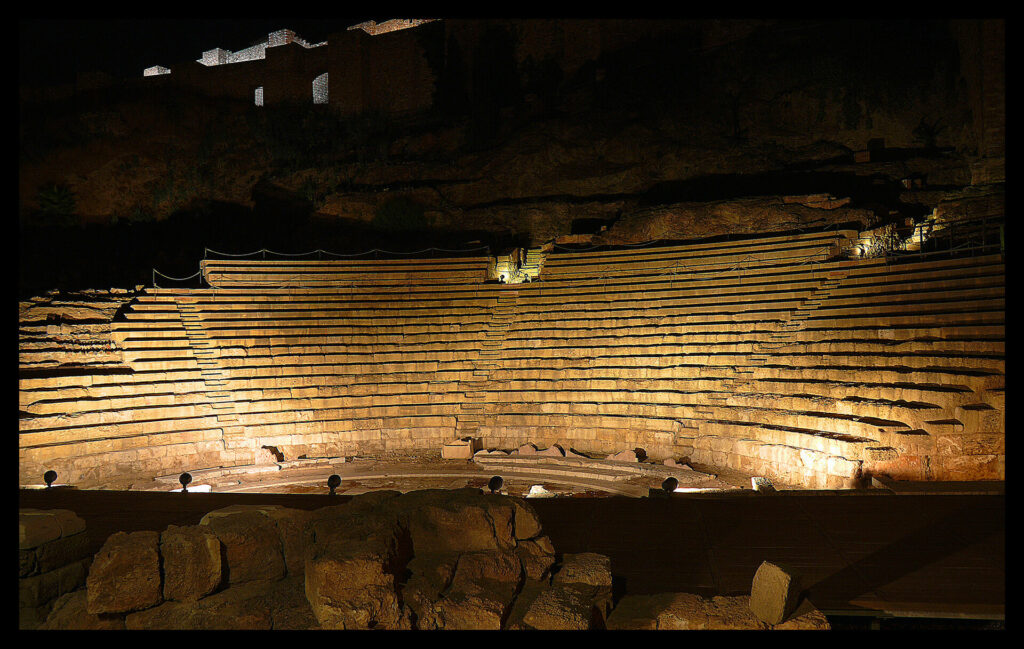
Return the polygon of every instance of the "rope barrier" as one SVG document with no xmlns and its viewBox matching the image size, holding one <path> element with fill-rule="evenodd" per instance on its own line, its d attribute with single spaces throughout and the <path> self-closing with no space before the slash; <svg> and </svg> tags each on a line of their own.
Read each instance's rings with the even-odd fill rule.
<svg viewBox="0 0 1024 649">
<path fill-rule="evenodd" d="M 202 271 L 198 271 L 192 275 L 182 278 L 178 278 L 166 275 L 154 269 L 153 268 L 153 273 L 167 279 L 174 281 L 186 281 L 200 275 Z"/>
<path fill-rule="evenodd" d="M 168 280 L 177 281 L 187 281 L 201 275 L 202 271 L 201 270 L 187 277 L 181 278 L 172 277 L 162 273 L 153 268 L 152 271 L 152 284 L 154 288 L 162 288 L 157 284 L 156 277 L 158 275 Z"/>
</svg>

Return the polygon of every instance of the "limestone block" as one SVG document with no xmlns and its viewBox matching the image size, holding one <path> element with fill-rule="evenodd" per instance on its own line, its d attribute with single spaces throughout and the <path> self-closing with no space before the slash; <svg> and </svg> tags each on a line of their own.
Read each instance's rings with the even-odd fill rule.
<svg viewBox="0 0 1024 649">
<path fill-rule="evenodd" d="M 707 613 L 707 630 L 760 630 L 767 629 L 768 625 L 753 614 L 749 606 L 749 598 L 745 596 L 732 597 L 716 596 L 710 599 L 705 599 L 705 609 Z"/>
<path fill-rule="evenodd" d="M 78 589 L 84 583 L 89 566 L 90 560 L 86 558 L 60 567 L 54 570 L 25 578 L 19 580 L 19 608 L 29 608 L 42 606 L 48 604 L 61 595 Z"/>
<path fill-rule="evenodd" d="M 514 514 L 514 535 L 516 539 L 529 539 L 538 536 L 541 532 L 541 522 L 534 509 L 524 500 L 520 498 L 511 498 Z"/>
<path fill-rule="evenodd" d="M 471 587 L 469 593 L 455 588 L 439 600 L 433 607 L 437 628 L 452 630 L 500 630 L 502 621 L 511 599 L 511 594 L 502 589 L 488 584 Z"/>
<path fill-rule="evenodd" d="M 160 564 L 158 549 L 159 534 L 150 530 L 130 533 L 119 532 L 110 536 L 94 558 L 87 577 L 88 600 L 88 611 L 93 614 L 127 612 L 145 609 L 160 603 L 162 599 Z"/>
<path fill-rule="evenodd" d="M 633 450 L 626 450 L 612 454 L 607 457 L 608 460 L 623 462 L 638 462 L 637 453 Z"/>
<path fill-rule="evenodd" d="M 326 629 L 364 629 L 373 628 L 394 629 L 402 627 L 403 617 L 398 603 L 392 566 L 405 564 L 411 551 L 400 537 L 400 529 L 394 516 L 379 512 L 358 516 L 345 516 L 317 521 L 313 525 L 316 542 L 307 558 L 305 569 L 305 592 L 313 612 L 321 626 Z"/>
<path fill-rule="evenodd" d="M 542 451 L 538 451 L 537 455 L 545 456 L 558 457 L 565 457 L 565 452 L 559 445 L 555 444 Z"/>
<path fill-rule="evenodd" d="M 470 584 L 486 580 L 507 586 L 510 595 L 517 587 L 522 577 L 522 567 L 518 556 L 510 551 L 496 551 L 488 550 L 463 553 L 459 556 L 451 588 L 465 592 L 471 592 Z"/>
<path fill-rule="evenodd" d="M 31 549 L 49 541 L 79 533 L 85 530 L 85 522 L 70 510 L 48 510 L 21 509 L 19 513 L 19 549 Z"/>
<path fill-rule="evenodd" d="M 199 524 L 208 526 L 224 546 L 227 565 L 227 582 L 234 585 L 251 581 L 276 580 L 282 579 L 286 574 L 286 567 L 281 540 L 275 523 L 260 511 L 237 511 L 224 515 L 211 516 L 214 512 L 208 513 Z"/>
<path fill-rule="evenodd" d="M 417 620 L 417 629 L 432 629 L 443 628 L 444 620 L 439 620 L 434 606 L 452 580 L 459 557 L 458 553 L 433 554 L 420 552 L 408 562 L 407 568 L 411 575 L 402 591 L 404 603 L 412 612 Z"/>
<path fill-rule="evenodd" d="M 418 552 L 421 547 L 429 552 L 439 552 L 512 549 L 514 545 L 513 504 L 509 498 L 481 493 L 475 489 L 455 490 L 428 490 L 408 493 L 401 496 L 394 506 L 403 508 L 402 515 Z"/>
<path fill-rule="evenodd" d="M 442 459 L 472 459 L 475 452 L 479 447 L 478 441 L 471 438 L 451 441 L 443 445 L 442 450 Z"/>
<path fill-rule="evenodd" d="M 761 620 L 769 624 L 780 624 L 791 615 L 799 603 L 801 587 L 799 577 L 792 571 L 771 562 L 765 561 L 760 566 L 754 576 L 749 603 L 750 609 Z"/>
<path fill-rule="evenodd" d="M 246 596 L 250 594 L 243 588 L 232 588 L 198 602 L 166 602 L 159 606 L 127 615 L 124 621 L 126 630 L 271 630 L 273 621 L 271 607 L 264 598 Z"/>
<path fill-rule="evenodd" d="M 264 513 L 276 526 L 280 539 L 288 576 L 300 575 L 304 572 L 305 560 L 305 552 L 312 540 L 307 526 L 312 517 L 311 512 L 289 508 L 267 509 Z"/>
<path fill-rule="evenodd" d="M 835 476 L 846 478 L 855 478 L 861 471 L 861 461 L 853 461 L 842 457 L 830 456 L 827 464 L 828 474 Z"/>
<path fill-rule="evenodd" d="M 514 454 L 523 455 L 537 455 L 537 448 L 532 444 L 525 444 L 520 446 Z"/>
<path fill-rule="evenodd" d="M 555 562 L 555 554 L 553 545 L 548 537 L 544 536 L 528 540 L 520 541 L 516 548 L 516 553 L 519 557 L 526 577 L 533 580 L 542 580 L 548 573 Z"/>
<path fill-rule="evenodd" d="M 87 533 L 82 532 L 51 541 L 43 544 L 34 549 L 37 561 L 36 567 L 41 572 L 49 571 L 85 558 L 89 556 L 90 542 Z"/>
<path fill-rule="evenodd" d="M 182 527 L 171 525 L 160 536 L 160 550 L 163 561 L 164 580 L 163 595 L 166 600 L 188 601 L 198 599 L 213 592 L 220 584 L 222 580 L 221 542 L 213 532 L 202 526 L 190 526 Z"/>
<path fill-rule="evenodd" d="M 577 554 L 564 554 L 561 567 L 554 576 L 552 584 L 579 584 L 601 588 L 611 588 L 612 582 L 612 576 L 610 566 L 610 559 L 606 556 L 594 553 L 581 553 Z"/>
<path fill-rule="evenodd" d="M 39 628 L 45 630 L 121 630 L 125 629 L 124 617 L 119 614 L 90 614 L 87 609 L 87 591 L 82 589 L 63 595 L 54 602 L 52 610 L 46 620 Z"/>
<path fill-rule="evenodd" d="M 607 619 L 607 628 L 611 630 L 699 630 L 706 629 L 708 625 L 708 615 L 704 598 L 698 595 L 689 593 L 662 593 L 653 595 L 628 595 L 623 597 Z"/>
<path fill-rule="evenodd" d="M 19 550 L 19 578 L 27 577 L 38 572 L 38 568 L 37 559 L 35 551 L 30 549 L 31 550 Z"/>
<path fill-rule="evenodd" d="M 593 603 L 583 594 L 574 588 L 562 586 L 552 586 L 541 591 L 530 603 L 522 618 L 523 623 L 536 630 L 589 630 L 595 617 Z"/>
</svg>

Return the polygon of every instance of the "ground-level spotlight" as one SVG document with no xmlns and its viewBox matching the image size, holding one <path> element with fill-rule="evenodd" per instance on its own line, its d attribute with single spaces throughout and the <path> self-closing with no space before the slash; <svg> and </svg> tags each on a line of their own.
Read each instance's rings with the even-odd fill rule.
<svg viewBox="0 0 1024 649">
<path fill-rule="evenodd" d="M 58 476 L 56 472 L 52 470 L 49 470 L 44 473 L 43 479 L 46 484 L 46 488 L 50 488 L 56 480 Z"/>
<path fill-rule="evenodd" d="M 667 493 L 671 494 L 677 489 L 679 484 L 678 480 L 674 477 L 670 476 L 661 485 L 663 490 Z"/>
<path fill-rule="evenodd" d="M 182 486 L 182 492 L 185 493 L 187 492 L 187 485 L 192 482 L 192 477 L 189 473 L 185 472 L 179 476 L 179 481 Z"/>
<path fill-rule="evenodd" d="M 340 476 L 337 474 L 333 474 L 328 478 L 327 485 L 329 489 L 329 495 L 335 495 L 335 490 L 340 486 L 342 481 Z"/>
<path fill-rule="evenodd" d="M 503 478 L 500 476 L 493 476 L 489 481 L 487 485 L 488 488 L 492 494 L 498 493 L 501 488 L 503 484 Z"/>
</svg>

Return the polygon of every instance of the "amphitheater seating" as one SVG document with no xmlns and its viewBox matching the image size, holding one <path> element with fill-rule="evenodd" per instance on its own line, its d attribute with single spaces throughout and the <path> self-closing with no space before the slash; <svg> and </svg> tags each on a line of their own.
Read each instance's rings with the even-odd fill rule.
<svg viewBox="0 0 1024 649">
<path fill-rule="evenodd" d="M 570 444 L 583 450 L 608 453 L 640 445 L 653 457 L 689 456 L 692 461 L 764 474 L 781 481 L 823 488 L 849 486 L 868 472 L 883 472 L 905 478 L 957 479 L 969 475 L 1002 476 L 1005 272 L 1001 255 L 892 264 L 882 260 L 845 260 L 836 256 L 858 233 L 846 231 L 621 250 L 548 253 L 539 282 L 513 285 L 485 283 L 488 258 L 302 262 L 204 261 L 202 269 L 211 289 L 152 289 L 137 297 L 112 334 L 132 372 L 22 378 L 20 442 L 23 473 L 58 462 L 75 477 L 101 480 L 124 470 L 158 473 L 252 462 L 256 448 L 272 446 L 287 459 L 435 447 L 460 435 L 481 437 L 486 447 L 514 448 L 525 442 Z"/>
</svg>

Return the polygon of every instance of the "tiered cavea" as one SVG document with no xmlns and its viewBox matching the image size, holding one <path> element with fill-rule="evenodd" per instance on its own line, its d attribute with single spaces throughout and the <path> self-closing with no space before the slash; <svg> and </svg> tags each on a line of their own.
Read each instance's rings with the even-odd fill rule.
<svg viewBox="0 0 1024 649">
<path fill-rule="evenodd" d="M 850 487 L 877 473 L 899 479 L 964 480 L 1004 477 L 1004 264 L 1002 255 L 901 263 L 844 257 L 856 231 L 602 251 L 551 251 L 538 281 L 520 284 L 487 282 L 495 261 L 485 256 L 406 260 L 286 261 L 203 261 L 207 289 L 150 289 L 135 298 L 112 334 L 131 372 L 56 374 L 21 379 L 21 475 L 27 482 L 53 467 L 69 482 L 253 463 L 258 449 L 270 446 L 286 460 L 392 450 L 435 449 L 458 436 L 479 436 L 485 448 L 515 448 L 526 442 L 607 453 L 640 446 L 653 458 L 683 457 L 712 466 L 726 466 L 809 487 Z"/>
</svg>

